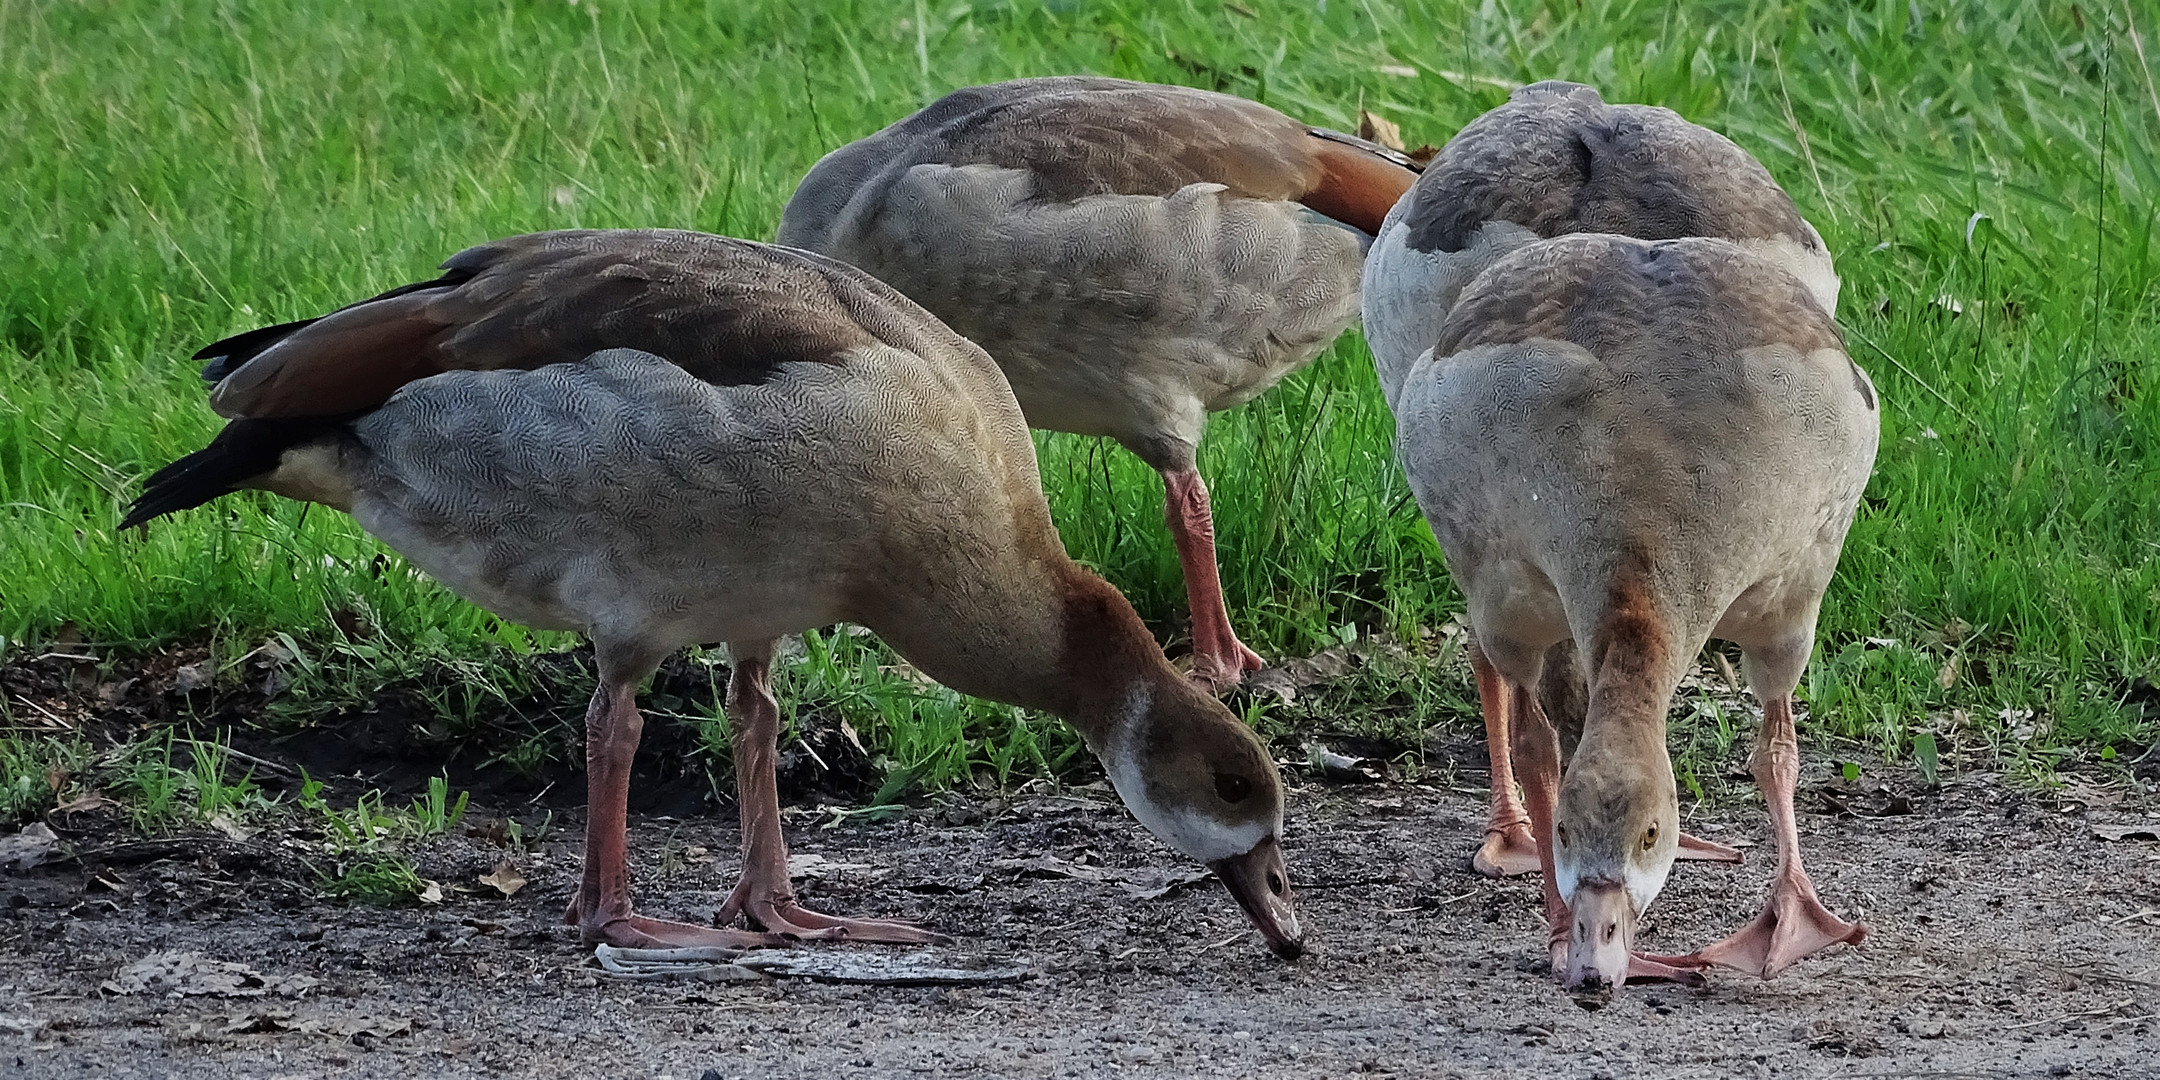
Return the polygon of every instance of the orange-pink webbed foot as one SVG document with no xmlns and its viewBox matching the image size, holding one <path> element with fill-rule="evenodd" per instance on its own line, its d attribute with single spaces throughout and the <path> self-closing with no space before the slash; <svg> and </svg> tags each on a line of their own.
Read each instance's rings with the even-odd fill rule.
<svg viewBox="0 0 2160 1080">
<path fill-rule="evenodd" d="M 1769 979 L 1802 959 L 1840 943 L 1859 945 L 1869 932 L 1868 927 L 1840 919 L 1821 903 L 1810 881 L 1802 874 L 1785 874 L 1780 877 L 1762 913 L 1740 931 L 1685 958 L 1721 966 Z"/>
<path fill-rule="evenodd" d="M 1191 657 L 1191 677 L 1194 682 L 1213 693 L 1224 692 L 1240 684 L 1247 673 L 1259 670 L 1266 666 L 1263 658 L 1232 635 L 1224 645 L 1204 649 L 1197 643 Z"/>
<path fill-rule="evenodd" d="M 1739 863 L 1743 861 L 1743 854 L 1739 849 L 1683 833 L 1679 836 L 1677 858 L 1681 860 L 1727 863 Z"/>
<path fill-rule="evenodd" d="M 564 923 L 579 927 L 581 940 L 589 944 L 606 944 L 621 948 L 650 949 L 703 948 L 744 949 L 780 946 L 788 943 L 780 935 L 654 919 L 631 913 L 625 904 L 620 911 L 606 912 L 590 910 L 582 895 L 574 895 L 565 912 Z M 596 910 L 602 905 L 589 905 Z"/>
<path fill-rule="evenodd" d="M 1514 821 L 1489 825 L 1480 848 L 1472 857 L 1472 868 L 1483 876 L 1497 878 L 1527 875 L 1541 871 L 1541 858 L 1539 848 L 1527 818 Z"/>
<path fill-rule="evenodd" d="M 715 922 L 728 923 L 741 916 L 773 935 L 793 941 L 844 941 L 885 944 L 952 944 L 952 938 L 900 920 L 859 919 L 830 916 L 802 907 L 788 887 L 777 887 L 752 875 L 745 875 L 715 916 Z"/>
</svg>

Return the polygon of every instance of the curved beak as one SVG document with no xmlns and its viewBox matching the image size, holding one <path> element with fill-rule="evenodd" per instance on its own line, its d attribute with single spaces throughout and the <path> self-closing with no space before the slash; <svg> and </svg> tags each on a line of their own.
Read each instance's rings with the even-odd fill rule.
<svg viewBox="0 0 2160 1080">
<path fill-rule="evenodd" d="M 1570 902 L 1573 918 L 1564 984 L 1569 990 L 1609 988 L 1616 991 L 1626 983 L 1630 967 L 1632 939 L 1637 917 L 1625 887 L 1613 883 L 1584 884 L 1578 887 Z"/>
<path fill-rule="evenodd" d="M 1244 855 L 1215 861 L 1209 866 L 1224 883 L 1249 918 L 1265 937 L 1271 951 L 1284 960 L 1296 959 L 1304 951 L 1303 934 L 1294 910 L 1286 866 L 1278 841 L 1270 835 Z"/>
</svg>

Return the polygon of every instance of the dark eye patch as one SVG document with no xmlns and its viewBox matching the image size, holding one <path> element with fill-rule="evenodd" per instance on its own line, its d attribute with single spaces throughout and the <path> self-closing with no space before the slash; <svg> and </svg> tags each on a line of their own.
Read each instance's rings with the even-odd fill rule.
<svg viewBox="0 0 2160 1080">
<path fill-rule="evenodd" d="M 1215 787 L 1219 796 L 1227 802 L 1234 804 L 1244 801 L 1251 793 L 1252 785 L 1248 779 L 1240 775 L 1219 772 L 1214 774 Z"/>
</svg>

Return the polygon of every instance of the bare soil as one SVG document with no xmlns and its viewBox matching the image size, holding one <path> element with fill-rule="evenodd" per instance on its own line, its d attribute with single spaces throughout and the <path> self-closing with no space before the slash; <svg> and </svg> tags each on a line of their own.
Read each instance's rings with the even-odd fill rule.
<svg viewBox="0 0 2160 1080">
<path fill-rule="evenodd" d="M 420 871 L 447 886 L 443 903 L 388 911 L 320 900 L 301 840 L 277 835 L 142 840 L 99 821 L 56 821 L 76 856 L 0 879 L 0 1074 L 23 1077 L 831 1077 L 835 1076 L 1174 1077 L 2160 1077 L 2160 849 L 2150 795 L 2083 787 L 2041 796 L 1970 774 L 1941 788 L 1854 789 L 1820 765 L 1803 778 L 1802 823 L 1813 875 L 1832 908 L 1873 926 L 1866 944 L 1815 957 L 1772 982 L 1716 973 L 1705 989 L 1633 986 L 1600 1010 L 1583 1009 L 1551 982 L 1534 881 L 1487 882 L 1466 869 L 1484 805 L 1471 784 L 1296 785 L 1288 842 L 1313 949 L 1295 964 L 1270 958 L 1217 883 L 1203 879 L 1146 900 L 1133 895 L 1189 869 L 1098 789 L 941 804 L 878 823 L 828 811 L 790 815 L 795 852 L 824 857 L 798 885 L 813 907 L 921 920 L 957 937 L 952 953 L 1027 966 L 1033 976 L 1004 986 L 837 985 L 811 981 L 626 983 L 602 974 L 558 917 L 578 870 L 574 815 L 513 863 L 530 882 L 507 899 L 477 880 L 506 856 L 499 833 L 480 827 L 425 849 Z M 703 918 L 732 881 L 737 830 L 727 817 L 640 818 L 632 842 L 641 903 L 651 913 Z M 1773 857 L 1759 845 L 1739 867 L 1682 864 L 1649 918 L 1644 948 L 1683 952 L 1741 925 L 1759 906 Z M 100 987 L 133 961 L 167 949 L 243 964 L 270 980 L 305 974 L 320 985 L 238 988 L 244 996 L 119 994 Z M 1765 843 L 1760 806 L 1691 811 L 1690 830 L 1729 841 Z"/>
</svg>

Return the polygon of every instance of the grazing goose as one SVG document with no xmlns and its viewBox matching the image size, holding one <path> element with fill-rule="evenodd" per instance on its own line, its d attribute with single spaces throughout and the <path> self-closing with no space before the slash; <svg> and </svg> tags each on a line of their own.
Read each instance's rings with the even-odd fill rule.
<svg viewBox="0 0 2160 1080">
<path fill-rule="evenodd" d="M 1397 444 L 1413 489 L 1468 601 L 1481 708 L 1512 742 L 1542 858 L 1555 973 L 1571 987 L 1655 976 L 1680 977 L 1714 962 L 1768 977 L 1814 951 L 1866 935 L 1822 906 L 1801 863 L 1793 804 L 1798 758 L 1791 696 L 1811 650 L 1817 611 L 1874 460 L 1879 425 L 1873 385 L 1845 353 L 1838 327 L 1797 277 L 1729 242 L 1706 239 L 1648 242 L 1602 234 L 1579 234 L 1525 245 L 1495 263 L 1462 292 L 1429 351 L 1402 374 Z M 1691 660 L 1710 635 L 1737 643 L 1765 715 L 1750 765 L 1768 803 L 1780 861 L 1763 916 L 1731 938 L 1686 958 L 1631 957 L 1635 924 L 1662 887 L 1678 849 L 1677 793 L 1665 741 L 1665 710 Z M 1549 648 L 1570 641 L 1587 674 L 1588 702 L 1580 741 L 1561 780 L 1555 732 L 1531 699 Z"/>
<path fill-rule="evenodd" d="M 986 349 L 1002 367 L 1032 427 L 1114 438 L 1163 475 L 1167 519 L 1182 566 L 1192 618 L 1192 674 L 1214 688 L 1229 686 L 1264 663 L 1231 628 L 1219 580 L 1209 496 L 1194 463 L 1208 414 L 1245 403 L 1312 359 L 1355 319 L 1363 252 L 1388 210 L 1416 177 L 1409 160 L 1358 139 L 1308 127 L 1258 103 L 1206 91 L 1097 78 L 1067 77 L 1023 80 L 960 90 L 884 130 L 828 154 L 810 171 L 785 209 L 778 239 L 858 265 L 911 297 Z"/>
<path fill-rule="evenodd" d="M 830 917 L 802 907 L 791 892 L 772 767 L 779 719 L 768 670 L 777 637 L 846 619 L 870 627 L 924 672 L 961 691 L 1060 714 L 1076 726 L 1137 818 L 1176 848 L 1213 866 L 1279 955 L 1301 949 L 1280 847 L 1282 788 L 1269 755 L 1227 709 L 1175 671 L 1120 593 L 1067 558 L 1047 511 L 1024 421 L 997 369 L 982 352 L 903 297 L 851 267 L 805 252 L 683 231 L 572 231 L 513 237 L 454 255 L 439 276 L 314 319 L 242 333 L 205 349 L 214 409 L 232 420 L 211 444 L 154 474 L 123 528 L 248 487 L 336 507 L 467 600 L 532 626 L 581 630 L 593 638 L 601 678 L 587 717 L 589 807 L 584 877 L 566 915 L 588 942 L 663 948 L 762 944 L 783 936 L 919 943 L 935 936 L 906 923 Z M 642 726 L 634 690 L 673 649 L 726 640 L 745 868 L 718 921 L 744 916 L 765 935 L 644 918 L 632 911 L 624 832 L 629 771 Z"/>
<path fill-rule="evenodd" d="M 1820 237 L 1762 165 L 1732 141 L 1660 107 L 1606 104 L 1590 86 L 1552 81 L 1526 86 L 1456 135 L 1388 216 L 1366 266 L 1362 295 L 1364 328 L 1388 402 L 1395 405 L 1405 372 L 1434 342 L 1459 293 L 1484 269 L 1522 244 L 1570 233 L 1599 232 L 1656 240 L 1693 236 L 1722 237 L 1778 263 L 1804 282 L 1825 311 L 1834 316 L 1840 282 Z M 1472 862 L 1478 871 L 1493 877 L 1536 871 L 1540 858 L 1516 793 L 1504 718 L 1489 715 L 1488 746 L 1492 762 L 1492 808 L 1486 835 Z M 1683 835 L 1681 858 L 1738 861 L 1736 850 Z M 1562 680 L 1575 665 L 1563 648 L 1554 658 L 1566 662 Z"/>
</svg>

